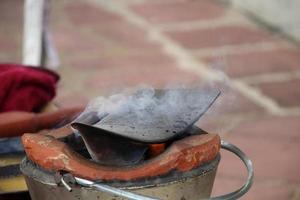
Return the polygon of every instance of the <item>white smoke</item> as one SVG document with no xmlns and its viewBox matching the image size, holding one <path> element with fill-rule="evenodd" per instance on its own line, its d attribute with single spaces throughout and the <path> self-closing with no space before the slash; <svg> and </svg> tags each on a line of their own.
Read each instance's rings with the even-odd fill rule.
<svg viewBox="0 0 300 200">
<path fill-rule="evenodd" d="M 174 116 L 179 115 L 183 110 L 187 110 L 187 104 L 189 107 L 188 109 L 196 109 L 200 105 L 206 106 L 206 105 L 211 97 L 206 95 L 206 91 L 210 90 L 202 87 L 203 93 L 195 92 L 195 89 L 188 89 L 182 86 L 179 88 L 174 89 L 166 88 L 163 90 L 156 90 L 150 86 L 141 86 L 130 90 L 128 90 L 132 92 L 125 91 L 118 94 L 115 94 L 108 97 L 98 97 L 90 101 L 84 112 L 85 113 L 91 112 L 96 112 L 100 119 L 105 113 L 122 115 L 124 113 L 130 113 L 135 116 L 134 118 L 140 122 L 136 123 L 147 123 L 151 124 L 151 121 L 155 121 L 155 118 L 163 118 L 160 116 L 164 116 L 163 119 L 170 123 L 174 120 Z M 192 106 L 197 105 L 194 107 Z"/>
</svg>

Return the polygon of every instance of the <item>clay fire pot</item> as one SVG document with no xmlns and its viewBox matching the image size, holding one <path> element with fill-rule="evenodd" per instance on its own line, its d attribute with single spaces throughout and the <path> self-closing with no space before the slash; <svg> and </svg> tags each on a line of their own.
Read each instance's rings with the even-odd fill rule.
<svg viewBox="0 0 300 200">
<path fill-rule="evenodd" d="M 210 161 L 216 158 L 220 149 L 220 137 L 216 134 L 211 134 L 193 135 L 174 142 L 161 154 L 138 165 L 126 167 L 109 167 L 98 164 L 85 158 L 74 151 L 66 144 L 49 135 L 35 134 L 24 134 L 22 137 L 24 148 L 29 159 L 44 169 L 49 170 L 68 172 L 77 177 L 84 178 L 91 180 L 117 180 L 126 181 L 139 179 L 149 177 L 159 176 L 175 170 L 182 172 L 185 172 Z"/>
</svg>

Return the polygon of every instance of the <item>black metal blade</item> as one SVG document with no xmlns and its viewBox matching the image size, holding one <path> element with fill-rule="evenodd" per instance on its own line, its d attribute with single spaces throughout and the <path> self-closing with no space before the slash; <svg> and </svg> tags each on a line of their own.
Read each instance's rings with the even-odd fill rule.
<svg viewBox="0 0 300 200">
<path fill-rule="evenodd" d="M 105 130 L 99 131 L 99 129 L 92 127 L 79 123 L 74 123 L 73 127 L 77 129 L 82 137 L 89 153 L 93 160 L 98 163 L 103 165 L 114 166 L 124 166 L 133 165 L 138 163 L 143 160 L 145 154 L 148 148 L 148 145 L 135 143 L 131 141 L 127 138 L 118 136 L 114 134 L 109 133 Z"/>
<path fill-rule="evenodd" d="M 92 126 L 100 131 L 104 130 L 111 134 L 113 134 L 140 142 L 149 143 L 159 143 L 167 141 L 182 134 L 204 114 L 217 98 L 220 94 L 220 92 L 215 90 L 193 89 L 176 89 L 172 90 L 166 90 L 156 91 L 156 96 L 159 101 L 168 101 L 163 107 L 160 105 L 156 106 L 150 105 L 140 110 L 135 110 L 133 111 L 129 109 L 121 112 L 117 112 L 109 114 L 101 120 Z M 128 104 L 132 104 L 135 102 L 128 102 Z M 138 103 L 138 97 L 136 100 Z"/>
</svg>

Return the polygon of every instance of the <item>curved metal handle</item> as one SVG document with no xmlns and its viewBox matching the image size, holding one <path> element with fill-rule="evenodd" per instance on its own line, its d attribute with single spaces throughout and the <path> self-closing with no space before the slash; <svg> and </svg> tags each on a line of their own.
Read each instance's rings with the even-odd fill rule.
<svg viewBox="0 0 300 200">
<path fill-rule="evenodd" d="M 233 153 L 241 159 L 246 167 L 248 172 L 248 174 L 246 182 L 241 188 L 235 191 L 225 195 L 210 198 L 210 200 L 234 200 L 239 198 L 242 196 L 251 188 L 253 181 L 254 174 L 253 165 L 251 161 L 239 148 L 232 144 L 228 142 L 222 140 L 221 143 L 221 147 Z"/>
<path fill-rule="evenodd" d="M 239 198 L 245 194 L 251 187 L 253 182 L 253 177 L 254 175 L 252 162 L 251 161 L 239 148 L 232 144 L 225 141 L 221 141 L 221 147 L 233 153 L 239 157 L 243 162 L 247 169 L 248 173 L 248 175 L 246 183 L 239 189 L 235 191 L 228 194 L 217 197 L 213 197 L 208 200 L 234 200 Z M 119 196 L 124 197 L 131 200 L 158 200 L 158 199 L 141 195 L 126 191 L 116 188 L 103 184 L 96 183 L 88 180 L 76 177 L 75 178 L 76 182 L 81 185 L 91 187 L 101 191 L 113 194 Z"/>
<path fill-rule="evenodd" d="M 126 198 L 130 200 L 160 200 L 158 199 L 149 197 L 142 195 L 137 194 L 132 192 L 130 192 L 113 187 L 103 184 L 97 183 L 84 179 L 76 177 L 74 177 L 77 183 L 83 186 L 85 186 L 93 188 L 100 191 L 112 194 L 118 196 Z"/>
</svg>

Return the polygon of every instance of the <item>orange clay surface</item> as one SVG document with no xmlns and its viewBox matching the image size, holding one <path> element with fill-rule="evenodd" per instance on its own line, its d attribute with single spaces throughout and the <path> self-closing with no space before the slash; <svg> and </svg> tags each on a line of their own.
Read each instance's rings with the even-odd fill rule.
<svg viewBox="0 0 300 200">
<path fill-rule="evenodd" d="M 103 166 L 86 159 L 69 148 L 68 145 L 50 136 L 38 134 L 23 134 L 22 140 L 26 153 L 30 160 L 48 170 L 65 171 L 69 172 L 75 176 L 92 180 L 132 180 L 147 177 L 151 177 L 165 174 L 175 169 L 179 171 L 187 171 L 202 164 L 212 160 L 216 157 L 220 149 L 220 137 L 216 134 L 209 134 L 189 136 L 181 140 L 176 141 L 171 145 L 162 153 L 156 157 L 136 166 L 126 167 L 111 167 Z"/>
</svg>

